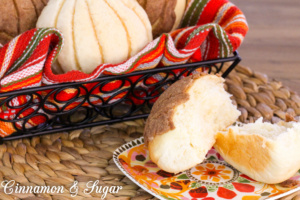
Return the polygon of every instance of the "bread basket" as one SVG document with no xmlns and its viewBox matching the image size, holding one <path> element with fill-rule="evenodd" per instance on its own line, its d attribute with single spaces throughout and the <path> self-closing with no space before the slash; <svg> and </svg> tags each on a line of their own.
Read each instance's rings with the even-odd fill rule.
<svg viewBox="0 0 300 200">
<path fill-rule="evenodd" d="M 90 75 L 77 71 L 72 71 L 65 74 L 57 75 L 52 72 L 51 67 L 63 45 L 62 35 L 56 29 L 33 29 L 15 38 L 0 49 L 0 124 L 1 128 L 0 135 L 0 142 L 28 137 L 101 125 L 147 117 L 149 109 L 159 95 L 171 84 L 183 77 L 201 71 L 220 73 L 224 65 L 231 65 L 223 74 L 225 78 L 241 59 L 236 50 L 240 45 L 248 29 L 244 14 L 236 6 L 225 0 L 204 1 L 200 0 L 191 0 L 188 4 L 182 23 L 184 27 L 168 34 L 164 34 L 150 43 L 135 56 L 124 62 L 116 65 L 106 64 L 99 65 Z"/>
</svg>

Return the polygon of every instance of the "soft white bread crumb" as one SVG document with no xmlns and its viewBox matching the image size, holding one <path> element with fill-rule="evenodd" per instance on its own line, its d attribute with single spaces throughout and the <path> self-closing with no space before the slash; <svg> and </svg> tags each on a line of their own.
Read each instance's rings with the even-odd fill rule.
<svg viewBox="0 0 300 200">
<path fill-rule="evenodd" d="M 188 169 L 200 163 L 204 160 L 207 153 L 211 148 L 215 142 L 215 135 L 218 131 L 223 129 L 235 122 L 240 113 L 232 103 L 230 99 L 230 95 L 224 90 L 223 85 L 224 79 L 214 75 L 206 75 L 199 78 L 194 78 L 191 83 L 190 87 L 184 91 L 189 97 L 187 101 L 178 103 L 179 104 L 169 108 L 173 113 L 170 119 L 176 128 L 167 131 L 162 134 L 157 135 L 151 140 L 150 140 L 148 145 L 151 159 L 162 169 L 168 172 L 177 173 Z M 165 100 L 160 99 L 157 103 L 172 101 L 170 96 L 173 90 L 177 88 L 181 90 L 178 86 L 181 84 L 186 84 L 181 80 L 172 85 L 161 97 Z M 152 112 L 147 121 L 148 124 L 152 124 L 152 126 L 162 123 L 159 117 L 157 119 Z M 146 134 L 152 131 L 147 129 L 147 124 L 146 126 Z M 153 129 L 153 127 L 148 127 L 149 129 Z M 156 105 L 158 108 L 160 105 Z"/>
<path fill-rule="evenodd" d="M 274 184 L 282 182 L 293 176 L 300 168 L 300 122 L 280 122 L 277 124 L 273 124 L 266 122 L 262 122 L 262 118 L 253 123 L 229 127 L 227 131 L 218 133 L 215 146 L 216 149 L 227 162 L 243 173 L 258 181 L 270 184 Z"/>
</svg>

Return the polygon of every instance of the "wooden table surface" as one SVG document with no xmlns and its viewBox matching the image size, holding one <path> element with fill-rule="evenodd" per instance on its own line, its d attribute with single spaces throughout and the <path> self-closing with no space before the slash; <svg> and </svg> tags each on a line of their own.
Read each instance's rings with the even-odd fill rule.
<svg viewBox="0 0 300 200">
<path fill-rule="evenodd" d="M 268 74 L 269 78 L 274 78 L 281 81 L 299 94 L 300 94 L 300 0 L 252 0 L 248 1 L 238 0 L 230 0 L 243 11 L 247 19 L 249 26 L 249 31 L 242 45 L 239 50 L 242 60 L 241 64 L 248 66 L 255 70 Z"/>
</svg>

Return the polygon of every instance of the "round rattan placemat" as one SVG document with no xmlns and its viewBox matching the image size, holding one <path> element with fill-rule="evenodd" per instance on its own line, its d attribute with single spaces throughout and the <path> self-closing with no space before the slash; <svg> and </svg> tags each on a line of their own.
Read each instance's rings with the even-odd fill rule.
<svg viewBox="0 0 300 200">
<path fill-rule="evenodd" d="M 125 143 L 142 136 L 144 124 L 145 120 L 141 119 L 110 125 L 100 126 L 82 130 L 76 130 L 69 133 L 60 133 L 9 142 L 0 145 L 0 183 L 3 180 L 14 180 L 21 185 L 30 186 L 63 186 L 68 189 L 75 180 L 79 181 L 78 186 L 83 188 L 88 181 L 99 180 L 101 186 L 122 186 L 122 190 L 116 194 L 108 194 L 106 199 L 119 200 L 125 200 L 130 199 L 134 200 L 155 199 L 124 176 L 114 163 L 112 159 L 112 155 L 115 149 Z M 285 119 L 287 113 L 292 116 L 300 115 L 300 97 L 294 92 L 277 81 L 268 79 L 267 75 L 253 71 L 249 68 L 238 65 L 230 74 L 226 80 L 225 88 L 233 95 L 232 99 L 238 106 L 242 113 L 239 120 L 243 122 L 252 122 L 262 116 L 268 121 L 275 122 Z M 6 200 L 17 199 L 26 199 L 30 200 L 45 199 L 53 199 L 57 200 L 72 199 L 100 199 L 102 194 L 94 193 L 90 195 L 85 194 L 79 190 L 79 194 L 74 198 L 70 197 L 69 190 L 62 194 L 51 195 L 45 194 L 17 194 L 15 193 L 8 195 L 4 193 L 3 188 L 0 188 L 0 199 Z M 292 199 L 291 196 L 286 199 Z"/>
</svg>

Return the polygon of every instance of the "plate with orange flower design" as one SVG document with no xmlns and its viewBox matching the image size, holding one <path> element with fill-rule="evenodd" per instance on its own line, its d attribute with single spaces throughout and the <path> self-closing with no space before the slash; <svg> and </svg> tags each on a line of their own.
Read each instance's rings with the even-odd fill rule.
<svg viewBox="0 0 300 200">
<path fill-rule="evenodd" d="M 116 164 L 124 174 L 139 186 L 154 196 L 160 199 L 174 200 L 178 199 L 187 200 L 216 200 L 223 199 L 246 200 L 273 200 L 290 194 L 300 190 L 300 185 L 289 188 L 284 188 L 277 184 L 274 185 L 258 182 L 241 173 L 223 160 L 219 153 L 213 147 L 208 153 L 205 161 L 186 171 L 176 174 L 166 172 L 158 168 L 157 165 L 150 160 L 148 151 L 144 144 L 143 138 L 139 138 L 120 147 L 114 152 L 113 158 Z M 300 181 L 300 171 L 290 179 Z"/>
</svg>

